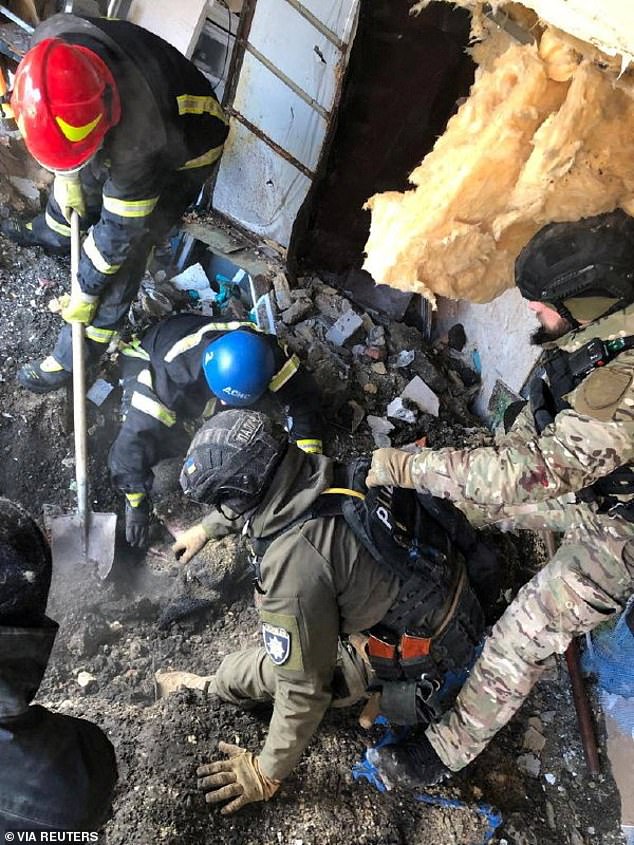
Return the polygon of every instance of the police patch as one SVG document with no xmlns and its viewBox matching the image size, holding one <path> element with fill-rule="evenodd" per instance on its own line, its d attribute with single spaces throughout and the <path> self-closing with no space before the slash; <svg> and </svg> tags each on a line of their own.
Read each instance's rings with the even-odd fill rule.
<svg viewBox="0 0 634 845">
<path fill-rule="evenodd" d="M 275 665 L 282 665 L 289 659 L 291 648 L 291 633 L 284 628 L 275 626 L 269 623 L 263 622 L 262 632 L 264 645 L 267 654 Z"/>
</svg>

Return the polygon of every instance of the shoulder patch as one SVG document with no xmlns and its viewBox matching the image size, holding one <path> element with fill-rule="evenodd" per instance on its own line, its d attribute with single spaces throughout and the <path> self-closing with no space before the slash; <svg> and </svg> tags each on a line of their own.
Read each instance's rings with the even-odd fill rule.
<svg viewBox="0 0 634 845">
<path fill-rule="evenodd" d="M 595 369 L 583 382 L 579 388 L 575 403 L 575 408 L 580 414 L 585 414 L 601 421 L 610 421 L 632 381 L 632 373 L 618 368 Z"/>
<path fill-rule="evenodd" d="M 297 618 L 292 615 L 267 611 L 260 608 L 260 615 L 263 623 L 262 628 L 263 645 L 268 656 L 275 665 L 291 671 L 303 671 L 303 658 L 299 627 Z"/>
<path fill-rule="evenodd" d="M 272 625 L 264 621 L 262 629 L 263 640 L 266 653 L 275 665 L 282 665 L 288 660 L 291 650 L 291 636 L 290 632 L 283 628 Z"/>
</svg>

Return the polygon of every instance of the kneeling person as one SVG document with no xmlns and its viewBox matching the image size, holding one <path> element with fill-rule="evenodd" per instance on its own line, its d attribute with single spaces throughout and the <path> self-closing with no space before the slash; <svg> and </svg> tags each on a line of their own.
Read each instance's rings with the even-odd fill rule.
<svg viewBox="0 0 634 845">
<path fill-rule="evenodd" d="M 228 406 L 252 406 L 268 391 L 288 409 L 291 436 L 304 451 L 322 452 L 318 390 L 312 376 L 303 368 L 295 355 L 287 355 L 274 336 L 261 333 L 251 322 L 225 321 L 192 313 L 184 313 L 163 320 L 148 331 L 138 346 L 123 350 L 139 359 L 129 410 L 109 455 L 109 466 L 113 482 L 126 496 L 126 537 L 131 546 L 142 547 L 147 545 L 150 508 L 147 496 L 153 484 L 152 467 L 160 460 L 182 454 L 189 439 L 181 424 L 209 415 L 209 403 L 218 401 Z"/>
<path fill-rule="evenodd" d="M 375 491 L 367 497 L 356 479 L 365 475 L 366 464 L 357 472 L 322 455 L 302 453 L 264 414 L 233 410 L 220 413 L 204 425 L 193 440 L 180 479 L 186 493 L 219 509 L 183 535 L 173 548 L 185 563 L 220 529 L 226 531 L 226 510 L 230 509 L 236 530 L 243 527 L 252 545 L 257 586 L 256 600 L 262 622 L 263 645 L 231 654 L 221 663 L 213 688 L 222 699 L 237 704 L 273 701 L 273 713 L 265 745 L 257 757 L 235 746 L 220 745 L 230 758 L 201 767 L 201 784 L 210 803 L 233 799 L 222 811 L 229 814 L 250 802 L 269 799 L 295 766 L 329 706 L 354 704 L 373 690 L 381 693 L 379 708 L 396 723 L 405 724 L 437 718 L 452 701 L 452 691 L 442 686 L 447 672 L 468 666 L 483 629 L 482 612 L 467 580 L 464 558 L 437 517 L 442 504 L 430 498 L 425 509 L 413 493 L 401 497 L 409 512 L 396 511 L 406 527 L 417 523 L 417 534 L 393 541 L 379 529 L 379 521 L 389 519 L 392 491 Z"/>
</svg>

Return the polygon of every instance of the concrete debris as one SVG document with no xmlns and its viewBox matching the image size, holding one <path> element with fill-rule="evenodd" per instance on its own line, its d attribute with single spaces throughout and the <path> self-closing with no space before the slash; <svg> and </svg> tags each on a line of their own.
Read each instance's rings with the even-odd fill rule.
<svg viewBox="0 0 634 845">
<path fill-rule="evenodd" d="M 319 284 L 314 295 L 314 303 L 317 310 L 330 321 L 335 321 L 346 312 L 351 309 L 351 304 L 336 289 L 326 285 Z"/>
<path fill-rule="evenodd" d="M 534 754 L 530 753 L 526 753 L 518 756 L 516 761 L 519 769 L 526 774 L 532 777 L 538 777 L 541 769 L 541 763 L 538 757 Z"/>
<path fill-rule="evenodd" d="M 523 738 L 523 748 L 532 752 L 539 753 L 544 749 L 546 742 L 545 736 L 533 727 L 529 726 L 526 731 Z"/>
<path fill-rule="evenodd" d="M 326 340 L 336 346 L 342 346 L 354 336 L 363 327 L 363 321 L 361 317 L 352 310 L 349 310 L 339 318 L 326 334 Z"/>
<path fill-rule="evenodd" d="M 181 671 L 172 671 L 160 672 L 155 673 L 155 678 L 157 694 L 158 698 L 164 698 L 182 689 L 192 689 L 207 692 L 214 676 L 201 676 L 193 673 Z"/>
<path fill-rule="evenodd" d="M 295 298 L 291 305 L 282 312 L 281 318 L 286 325 L 293 325 L 299 322 L 309 314 L 313 308 L 313 303 L 307 293 L 302 291 L 303 296 Z M 294 290 L 292 293 L 295 294 Z"/>
<path fill-rule="evenodd" d="M 384 418 L 372 415 L 368 415 L 367 422 L 372 434 L 376 447 L 381 448 L 391 446 L 391 441 L 388 435 L 394 430 L 395 426 Z"/>
<path fill-rule="evenodd" d="M 280 273 L 274 279 L 273 283 L 276 303 L 279 310 L 282 312 L 291 307 L 292 303 L 291 292 L 288 281 L 285 275 Z"/>
<path fill-rule="evenodd" d="M 381 375 L 387 375 L 387 368 L 383 362 L 379 361 L 379 362 L 372 364 L 371 367 L 372 372 Z"/>
<path fill-rule="evenodd" d="M 415 376 L 408 384 L 404 391 L 401 394 L 401 400 L 409 399 L 424 412 L 438 417 L 439 411 L 439 401 L 436 395 L 423 381 L 419 376 Z"/>
</svg>

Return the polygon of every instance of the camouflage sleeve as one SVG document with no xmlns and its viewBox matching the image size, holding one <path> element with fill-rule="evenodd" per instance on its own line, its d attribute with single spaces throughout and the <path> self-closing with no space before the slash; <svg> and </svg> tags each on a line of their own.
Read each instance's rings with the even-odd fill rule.
<svg viewBox="0 0 634 845">
<path fill-rule="evenodd" d="M 414 457 L 411 467 L 412 479 L 417 489 L 456 500 L 488 505 L 517 504 L 547 500 L 580 490 L 634 458 L 634 421 L 606 422 L 568 410 L 559 413 L 555 421 L 540 435 L 521 439 L 513 435 L 496 446 L 471 449 L 424 449 Z"/>
<path fill-rule="evenodd" d="M 337 658 L 339 627 L 339 611 L 329 566 L 303 533 L 290 532 L 272 545 L 263 559 L 261 569 L 261 585 L 264 592 L 259 610 L 263 625 L 263 638 L 268 657 L 274 665 L 276 677 L 274 708 L 267 737 L 260 756 L 260 763 L 265 774 L 275 779 L 284 779 L 294 767 L 312 737 L 332 699 L 331 685 Z"/>
</svg>

